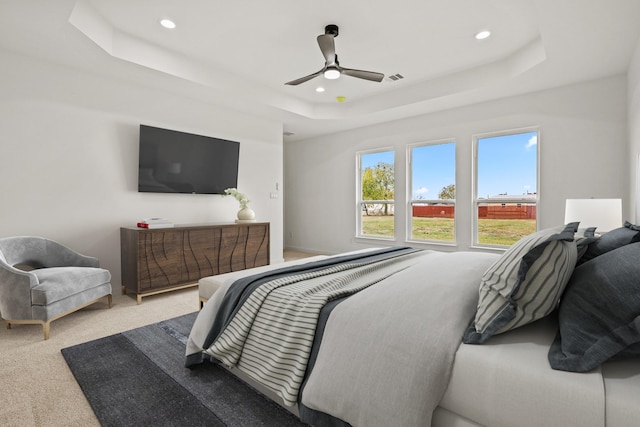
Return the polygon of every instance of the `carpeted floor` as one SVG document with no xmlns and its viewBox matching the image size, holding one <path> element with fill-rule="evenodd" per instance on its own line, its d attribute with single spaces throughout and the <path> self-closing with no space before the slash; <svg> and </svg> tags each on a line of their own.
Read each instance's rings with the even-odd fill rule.
<svg viewBox="0 0 640 427">
<path fill-rule="evenodd" d="M 67 427 L 74 426 L 83 427 L 100 426 L 99 422 L 62 356 L 60 349 L 193 312 L 199 307 L 197 287 L 144 298 L 142 305 L 137 305 L 135 298 L 127 295 L 114 295 L 112 308 L 108 310 L 105 298 L 99 302 L 53 322 L 51 326 L 51 339 L 44 341 L 40 325 L 15 325 L 10 329 L 5 329 L 4 322 L 0 323 L 0 407 L 0 427 Z"/>
<path fill-rule="evenodd" d="M 44 341 L 42 335 L 42 328 L 38 325 L 15 325 L 9 330 L 0 322 L 0 426 L 5 427 L 91 427 L 100 425 L 92 409 L 62 356 L 61 349 L 143 326 L 192 312 L 199 307 L 197 287 L 144 298 L 141 305 L 137 305 L 135 298 L 115 292 L 112 309 L 108 309 L 104 300 L 53 322 L 51 326 L 51 339 Z M 285 260 L 314 255 L 305 253 L 289 253 L 285 251 Z"/>
<path fill-rule="evenodd" d="M 184 350 L 187 337 L 196 315 L 192 313 L 89 342 L 62 349 L 62 353 L 93 409 L 102 426 L 134 426 L 147 425 L 170 426 L 269 426 L 280 427 L 304 425 L 295 416 L 258 393 L 220 367 L 207 362 L 193 370 L 184 368 Z"/>
</svg>

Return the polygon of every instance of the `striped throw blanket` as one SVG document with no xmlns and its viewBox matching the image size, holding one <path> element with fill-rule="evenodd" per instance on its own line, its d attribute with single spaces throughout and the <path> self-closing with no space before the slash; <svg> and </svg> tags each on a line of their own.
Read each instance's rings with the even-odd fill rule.
<svg viewBox="0 0 640 427">
<path fill-rule="evenodd" d="M 244 302 L 215 341 L 205 352 L 229 367 L 237 368 L 281 397 L 285 404 L 291 406 L 297 403 L 299 389 L 303 382 L 320 312 L 327 302 L 358 292 L 414 264 L 420 253 L 412 251 L 391 254 L 388 258 L 380 260 L 355 260 L 308 272 L 300 272 L 268 281 L 255 289 Z"/>
</svg>

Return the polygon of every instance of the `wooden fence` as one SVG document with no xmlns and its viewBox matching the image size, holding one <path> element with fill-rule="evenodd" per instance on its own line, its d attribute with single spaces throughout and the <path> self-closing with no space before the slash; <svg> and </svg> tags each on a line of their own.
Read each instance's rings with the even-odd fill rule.
<svg viewBox="0 0 640 427">
<path fill-rule="evenodd" d="M 525 205 L 511 204 L 495 205 L 489 205 L 479 206 L 478 218 L 485 219 L 536 219 L 536 205 Z M 446 218 L 454 218 L 454 206 L 446 205 L 414 205 L 412 212 L 413 217 Z"/>
</svg>

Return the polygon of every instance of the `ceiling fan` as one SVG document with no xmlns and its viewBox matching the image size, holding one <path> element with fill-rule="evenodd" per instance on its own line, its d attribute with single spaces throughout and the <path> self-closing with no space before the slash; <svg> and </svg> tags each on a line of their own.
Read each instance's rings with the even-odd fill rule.
<svg viewBox="0 0 640 427">
<path fill-rule="evenodd" d="M 334 38 L 338 36 L 339 31 L 337 25 L 332 24 L 325 27 L 325 34 L 319 35 L 317 39 L 320 49 L 325 59 L 325 66 L 317 72 L 301 78 L 285 83 L 287 85 L 298 85 L 321 75 L 328 79 L 337 79 L 342 74 L 358 78 L 377 82 L 381 82 L 384 78 L 384 74 L 370 71 L 366 71 L 346 68 L 340 66 L 335 50 Z"/>
</svg>

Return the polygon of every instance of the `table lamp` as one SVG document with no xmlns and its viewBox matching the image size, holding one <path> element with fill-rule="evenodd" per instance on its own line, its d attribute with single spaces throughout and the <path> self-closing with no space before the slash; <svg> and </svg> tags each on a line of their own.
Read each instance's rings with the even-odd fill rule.
<svg viewBox="0 0 640 427">
<path fill-rule="evenodd" d="M 580 228 L 597 227 L 597 232 L 607 232 L 622 226 L 622 199 L 567 199 L 565 209 L 565 224 L 580 221 Z"/>
</svg>

